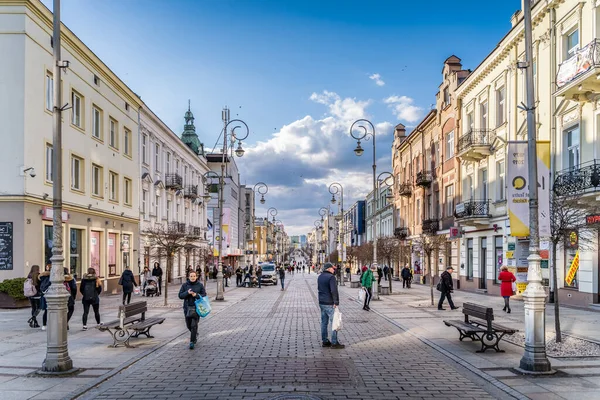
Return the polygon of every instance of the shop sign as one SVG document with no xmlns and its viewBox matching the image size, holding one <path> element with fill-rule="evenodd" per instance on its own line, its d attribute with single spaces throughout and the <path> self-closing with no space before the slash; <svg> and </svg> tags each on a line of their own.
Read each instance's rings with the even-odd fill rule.
<svg viewBox="0 0 600 400">
<path fill-rule="evenodd" d="M 586 223 L 587 225 L 591 225 L 600 224 L 600 214 L 596 214 L 592 215 L 588 215 L 586 218 Z"/>
<path fill-rule="evenodd" d="M 122 252 L 129 252 L 130 250 L 130 236 L 128 235 L 122 235 L 122 244 L 121 248 Z"/>
<path fill-rule="evenodd" d="M 566 277 L 564 281 L 568 284 L 570 287 L 576 275 L 577 271 L 579 267 L 579 252 L 578 250 L 572 261 Z"/>
<path fill-rule="evenodd" d="M 54 212 L 53 208 L 44 206 L 43 208 L 42 206 L 42 219 L 44 220 L 48 220 L 52 221 L 53 219 L 53 212 Z M 62 221 L 64 222 L 68 221 L 69 216 L 67 211 L 62 211 Z"/>
<path fill-rule="evenodd" d="M 13 270 L 13 222 L 0 222 L 0 270 Z"/>
</svg>

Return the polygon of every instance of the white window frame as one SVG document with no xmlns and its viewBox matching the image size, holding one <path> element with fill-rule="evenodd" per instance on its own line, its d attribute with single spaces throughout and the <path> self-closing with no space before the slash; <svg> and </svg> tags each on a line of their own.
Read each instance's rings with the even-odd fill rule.
<svg viewBox="0 0 600 400">
<path fill-rule="evenodd" d="M 454 143 L 454 129 L 446 134 L 446 160 L 448 160 L 454 157 L 455 146 Z"/>
<path fill-rule="evenodd" d="M 565 60 L 569 59 L 574 56 L 581 46 L 581 37 L 579 28 L 580 27 L 576 26 L 566 34 L 564 35 L 565 51 Z M 569 44 L 570 38 L 576 33 L 577 35 L 577 43 L 571 47 Z"/>
<path fill-rule="evenodd" d="M 454 214 L 454 186 L 455 185 L 451 184 L 446 186 L 444 190 L 446 209 L 446 217 L 452 217 Z"/>
<path fill-rule="evenodd" d="M 46 143 L 45 146 L 45 180 L 48 184 L 53 182 L 53 145 L 50 143 Z"/>
<path fill-rule="evenodd" d="M 124 154 L 128 156 L 131 156 L 131 142 L 132 138 L 131 131 L 125 127 L 124 132 Z"/>
<path fill-rule="evenodd" d="M 128 178 L 124 178 L 124 203 L 129 206 L 132 205 L 132 180 Z"/>
<path fill-rule="evenodd" d="M 115 119 L 109 118 L 109 146 L 118 149 L 118 145 L 119 141 L 118 136 L 118 123 Z"/>
<path fill-rule="evenodd" d="M 142 163 L 146 164 L 146 166 L 148 161 L 147 158 L 147 153 L 148 135 L 146 134 L 142 134 Z"/>
<path fill-rule="evenodd" d="M 496 116 L 496 127 L 503 125 L 506 121 L 506 86 L 503 86 L 496 90 L 497 113 Z"/>
<path fill-rule="evenodd" d="M 565 153 L 565 165 L 571 170 L 579 168 L 581 161 L 581 133 L 579 124 L 576 124 L 564 129 L 563 133 Z M 572 137 L 577 139 L 576 144 L 569 144 L 569 135 L 577 131 L 577 135 L 572 135 Z M 576 159 L 572 166 L 571 159 L 571 155 L 572 153 L 576 155 Z M 575 151 L 575 153 L 572 152 Z"/>
<path fill-rule="evenodd" d="M 489 123 L 489 104 L 487 100 L 485 100 L 479 104 L 480 112 L 480 128 L 486 130 L 484 129 L 488 129 Z"/>
<path fill-rule="evenodd" d="M 82 105 L 83 99 L 81 95 L 74 91 L 72 91 L 72 119 L 71 121 L 73 125 L 79 127 L 77 128 L 82 128 Z"/>
<path fill-rule="evenodd" d="M 71 155 L 71 189 L 78 191 L 84 191 L 83 184 L 82 174 L 83 166 L 83 159 L 77 156 Z"/>
<path fill-rule="evenodd" d="M 160 163 L 160 145 L 159 143 L 155 143 L 155 169 L 156 171 L 160 171 L 161 168 Z"/>
<path fill-rule="evenodd" d="M 96 164 L 92 164 L 91 173 L 91 192 L 93 196 L 102 197 L 103 193 L 102 187 L 103 175 L 103 168 Z"/>
<path fill-rule="evenodd" d="M 109 200 L 111 201 L 118 202 L 119 200 L 119 195 L 118 191 L 119 183 L 119 175 L 113 171 L 109 171 Z"/>
<path fill-rule="evenodd" d="M 147 220 L 148 220 L 147 206 L 147 201 L 148 191 L 144 189 L 142 191 L 142 214 L 144 215 L 144 219 Z"/>
<path fill-rule="evenodd" d="M 505 201 L 505 160 L 498 160 L 496 163 L 496 201 Z"/>
<path fill-rule="evenodd" d="M 45 106 L 47 111 L 53 112 L 53 100 L 54 102 L 53 96 L 54 92 L 53 81 L 53 75 L 52 73 L 47 71 L 46 73 L 45 80 L 46 85 L 45 92 Z"/>
<path fill-rule="evenodd" d="M 478 172 L 480 172 L 481 182 L 481 200 L 488 200 L 489 194 L 489 176 L 487 168 L 483 168 Z"/>
<path fill-rule="evenodd" d="M 97 139 L 102 140 L 102 113 L 100 109 L 94 105 L 93 107 L 92 105 L 92 136 Z"/>
</svg>

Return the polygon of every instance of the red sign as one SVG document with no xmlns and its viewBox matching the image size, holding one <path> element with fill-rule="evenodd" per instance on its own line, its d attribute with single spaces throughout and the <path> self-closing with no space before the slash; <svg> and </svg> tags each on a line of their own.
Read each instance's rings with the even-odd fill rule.
<svg viewBox="0 0 600 400">
<path fill-rule="evenodd" d="M 589 215 L 586 217 L 586 221 L 587 225 L 600 224 L 600 215 L 596 214 L 597 215 Z"/>
<path fill-rule="evenodd" d="M 42 219 L 45 220 L 53 220 L 53 208 L 43 206 L 42 209 Z M 69 216 L 67 211 L 62 211 L 62 220 L 63 222 L 67 222 Z"/>
<path fill-rule="evenodd" d="M 451 227 L 449 231 L 450 235 L 449 234 L 451 240 L 452 239 L 460 238 L 462 235 L 459 227 Z"/>
</svg>

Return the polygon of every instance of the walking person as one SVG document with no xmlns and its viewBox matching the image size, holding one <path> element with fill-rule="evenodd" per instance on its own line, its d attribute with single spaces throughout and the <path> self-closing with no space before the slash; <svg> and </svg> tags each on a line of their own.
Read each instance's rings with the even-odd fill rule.
<svg viewBox="0 0 600 400">
<path fill-rule="evenodd" d="M 513 285 L 513 282 L 516 282 L 516 278 L 512 272 L 508 271 L 508 266 L 502 266 L 501 271 L 498 277 L 498 280 L 501 281 L 500 289 L 501 291 L 501 295 L 504 299 L 504 305 L 503 312 L 511 313 L 510 303 L 509 305 L 510 298 L 514 293 L 512 285 Z"/>
<path fill-rule="evenodd" d="M 445 310 L 442 305 L 446 297 L 452 310 L 459 308 L 455 306 L 452 299 L 451 294 L 453 291 L 453 282 L 452 277 L 453 267 L 449 266 L 445 270 L 441 275 L 437 288 L 441 292 L 440 299 L 438 303 L 438 310 Z"/>
<path fill-rule="evenodd" d="M 281 291 L 284 291 L 285 287 L 284 283 L 285 279 L 285 269 L 282 267 L 280 267 L 279 270 L 279 277 L 281 285 Z"/>
<path fill-rule="evenodd" d="M 190 332 L 190 339 L 189 348 L 194 349 L 197 339 L 197 332 L 199 319 L 199 315 L 196 311 L 195 301 L 201 297 L 206 296 L 206 292 L 203 284 L 197 279 L 197 275 L 195 271 L 191 271 L 187 280 L 181 287 L 179 293 L 179 298 L 183 300 L 183 307 L 187 328 Z"/>
<path fill-rule="evenodd" d="M 24 292 L 25 296 L 29 299 L 31 307 L 31 317 L 28 321 L 29 326 L 32 328 L 38 328 L 39 325 L 37 321 L 37 317 L 40 311 L 40 301 L 42 294 L 40 288 L 40 269 L 39 265 L 32 265 L 26 281 L 24 285 Z"/>
<path fill-rule="evenodd" d="M 411 273 L 409 268 L 407 263 L 406 263 L 401 272 L 401 276 L 403 281 L 403 288 L 410 288 Z"/>
<path fill-rule="evenodd" d="M 239 287 L 242 285 L 243 276 L 243 272 L 240 266 L 238 266 L 235 272 L 236 274 L 236 286 Z"/>
<path fill-rule="evenodd" d="M 138 287 L 133 274 L 128 265 L 123 272 L 119 280 L 118 284 L 122 286 L 123 290 L 123 294 L 122 303 L 123 305 L 130 304 L 131 299 L 131 295 L 134 289 L 134 287 Z"/>
<path fill-rule="evenodd" d="M 263 272 L 261 267 L 260 264 L 257 268 L 256 272 L 256 276 L 258 281 L 258 286 L 260 290 L 261 288 L 261 284 L 262 272 Z"/>
<path fill-rule="evenodd" d="M 82 318 L 83 330 L 87 330 L 87 322 L 90 306 L 93 308 L 95 319 L 97 324 L 100 325 L 101 321 L 99 309 L 99 296 L 102 291 L 102 283 L 99 277 L 97 277 L 96 272 L 94 268 L 88 268 L 87 274 L 84 275 L 80 285 L 80 292 L 82 296 L 83 314 Z"/>
<path fill-rule="evenodd" d="M 46 291 L 47 291 L 51 284 L 50 280 L 51 262 L 49 261 L 46 265 L 44 271 L 39 275 L 40 283 L 40 292 L 41 296 L 40 301 L 40 309 L 43 310 L 42 325 L 41 329 L 44 331 L 46 330 L 47 318 L 47 303 L 44 295 Z"/>
<path fill-rule="evenodd" d="M 389 268 L 386 264 L 383 269 L 383 273 L 384 279 L 386 282 L 388 279 L 390 269 Z"/>
<path fill-rule="evenodd" d="M 74 313 L 75 301 L 77 293 L 77 286 L 74 277 L 70 275 L 67 268 L 64 268 L 64 281 L 63 283 L 70 295 L 68 299 L 67 308 L 68 312 L 67 313 L 67 330 L 69 330 L 69 326 L 68 323 Z"/>
<path fill-rule="evenodd" d="M 158 295 L 160 296 L 162 292 L 162 281 L 163 271 L 158 262 L 155 262 L 154 265 L 152 272 L 152 276 L 156 277 L 158 281 Z"/>
<path fill-rule="evenodd" d="M 370 270 L 365 267 L 367 266 L 363 266 L 363 271 L 361 277 L 361 283 L 362 289 L 360 290 L 365 290 L 365 298 L 363 308 L 363 310 L 370 311 L 370 302 L 372 298 L 372 286 L 374 279 L 373 271 L 376 269 L 373 265 Z"/>
<path fill-rule="evenodd" d="M 333 322 L 333 318 L 335 310 L 339 305 L 339 295 L 337 285 L 337 281 L 335 276 L 336 266 L 329 262 L 324 265 L 324 271 L 319 276 L 317 281 L 318 287 L 318 293 L 319 305 L 321 312 L 321 328 L 322 346 L 337 349 L 342 349 L 346 347 L 338 341 L 338 332 L 332 330 L 330 342 L 329 337 L 329 329 Z"/>
<path fill-rule="evenodd" d="M 383 272 L 381 266 L 378 265 L 377 268 L 377 285 L 380 286 L 381 286 L 381 280 L 383 276 Z"/>
<path fill-rule="evenodd" d="M 152 277 L 152 275 L 148 267 L 144 267 L 143 273 L 142 276 L 143 281 L 142 292 L 142 296 L 146 296 L 146 288 L 148 284 L 148 280 Z"/>
</svg>

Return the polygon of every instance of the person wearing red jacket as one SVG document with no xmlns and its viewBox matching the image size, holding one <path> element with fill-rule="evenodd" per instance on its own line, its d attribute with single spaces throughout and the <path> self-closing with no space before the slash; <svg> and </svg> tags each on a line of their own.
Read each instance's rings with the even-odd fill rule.
<svg viewBox="0 0 600 400">
<path fill-rule="evenodd" d="M 502 266 L 501 271 L 497 279 L 501 281 L 500 291 L 501 289 L 501 295 L 504 299 L 504 306 L 503 311 L 508 312 L 506 313 L 511 313 L 511 311 L 509 303 L 510 297 L 514 294 L 512 284 L 517 280 L 513 273 L 509 272 L 507 266 Z"/>
</svg>

